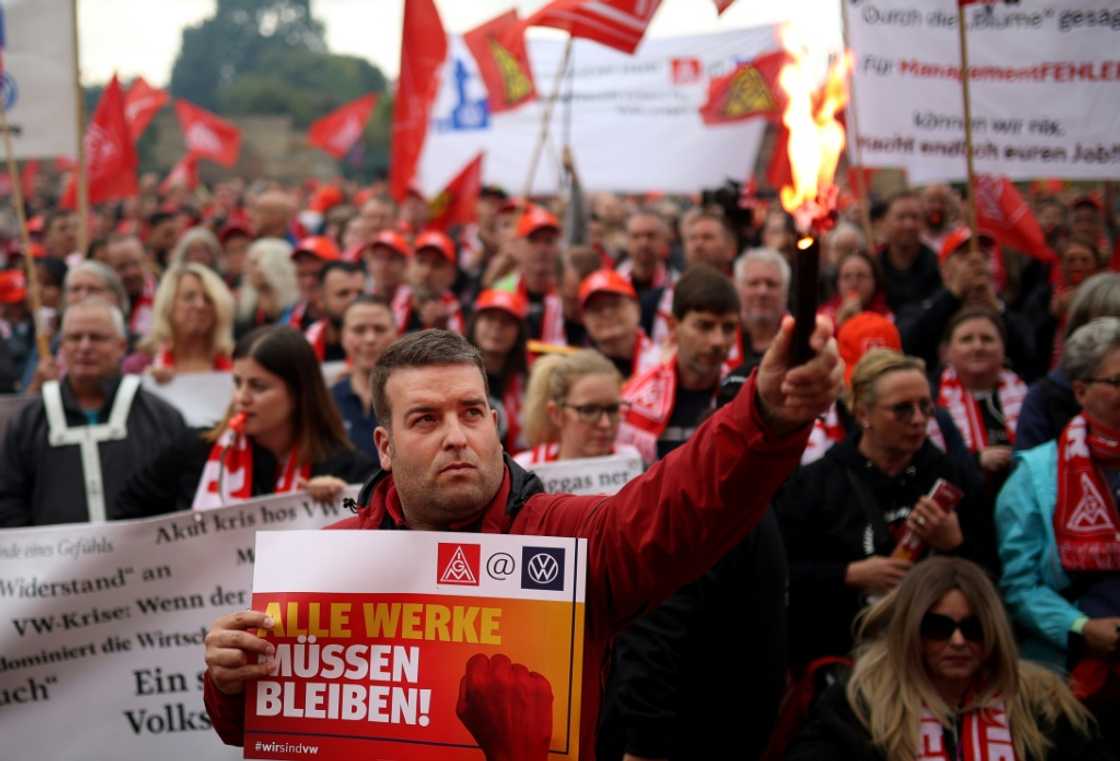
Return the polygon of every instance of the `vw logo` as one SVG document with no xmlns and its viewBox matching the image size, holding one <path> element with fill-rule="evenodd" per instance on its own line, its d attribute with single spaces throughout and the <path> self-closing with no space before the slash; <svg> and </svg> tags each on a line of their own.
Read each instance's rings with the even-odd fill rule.
<svg viewBox="0 0 1120 761">
<path fill-rule="evenodd" d="M 19 91 L 17 83 L 8 72 L 4 72 L 0 81 L 0 98 L 2 98 L 5 110 L 10 110 L 14 105 L 18 99 Z"/>
<path fill-rule="evenodd" d="M 527 571 L 530 577 L 536 584 L 543 585 L 549 584 L 557 578 L 559 571 L 559 565 L 556 560 L 552 555 L 544 553 L 539 553 L 532 556 L 527 565 Z"/>
</svg>

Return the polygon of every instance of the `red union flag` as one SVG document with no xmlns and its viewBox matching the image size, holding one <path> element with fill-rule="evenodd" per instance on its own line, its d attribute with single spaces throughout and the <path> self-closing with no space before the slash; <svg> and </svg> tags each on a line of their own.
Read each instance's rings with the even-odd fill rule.
<svg viewBox="0 0 1120 761">
<path fill-rule="evenodd" d="M 370 118 L 377 101 L 377 94 L 371 93 L 343 105 L 315 122 L 309 127 L 308 142 L 337 158 L 341 159 L 360 138 Z"/>
<path fill-rule="evenodd" d="M 516 10 L 511 10 L 463 34 L 463 39 L 475 60 L 488 93 L 489 108 L 492 113 L 507 111 L 534 99 L 537 95 L 524 40 L 524 27 L 519 20 Z"/>
<path fill-rule="evenodd" d="M 764 55 L 739 65 L 727 75 L 711 78 L 707 101 L 700 110 L 703 122 L 709 125 L 738 121 L 760 115 L 779 116 L 785 107 L 785 99 L 777 81 L 782 68 L 790 58 L 784 50 Z"/>
<path fill-rule="evenodd" d="M 139 192 L 136 174 L 138 160 L 125 115 L 124 95 L 115 74 L 102 94 L 95 112 L 84 137 L 84 144 L 88 173 L 90 203 L 95 203 L 134 196 Z M 68 184 L 61 203 L 65 208 L 74 208 L 77 193 L 75 172 Z"/>
<path fill-rule="evenodd" d="M 476 220 L 476 206 L 482 184 L 482 163 L 484 154 L 480 152 L 467 164 L 429 204 L 430 212 L 429 228 L 446 231 L 452 226 L 468 224 Z"/>
<path fill-rule="evenodd" d="M 717 10 L 718 14 L 722 14 L 735 0 L 714 0 Z"/>
<path fill-rule="evenodd" d="M 159 193 L 166 193 L 178 186 L 191 190 L 196 189 L 199 183 L 197 161 L 197 156 L 188 152 L 175 164 L 159 187 Z"/>
<path fill-rule="evenodd" d="M 479 578 L 481 547 L 477 544 L 468 544 L 446 543 L 440 542 L 438 546 L 437 584 L 447 584 L 473 586 L 479 586 Z"/>
<path fill-rule="evenodd" d="M 661 0 L 553 0 L 526 20 L 526 26 L 546 26 L 566 30 L 571 36 L 589 39 L 631 55 L 638 46 Z"/>
<path fill-rule="evenodd" d="M 199 158 L 207 158 L 227 167 L 232 167 L 237 161 L 240 144 L 240 131 L 235 125 L 202 108 L 178 98 L 175 105 L 176 111 L 186 144 L 187 152 L 195 154 Z"/>
<path fill-rule="evenodd" d="M 137 77 L 130 86 L 125 97 L 125 111 L 133 141 L 138 139 L 147 127 L 155 114 L 167 104 L 169 97 L 166 91 L 152 87 L 141 77 Z"/>
<path fill-rule="evenodd" d="M 1008 178 L 978 175 L 975 182 L 977 225 L 980 230 L 990 233 L 1000 244 L 1018 250 L 1042 261 L 1051 262 L 1056 261 L 1056 255 L 1046 242 L 1045 237 L 1034 215 L 1015 187 Z"/>
</svg>

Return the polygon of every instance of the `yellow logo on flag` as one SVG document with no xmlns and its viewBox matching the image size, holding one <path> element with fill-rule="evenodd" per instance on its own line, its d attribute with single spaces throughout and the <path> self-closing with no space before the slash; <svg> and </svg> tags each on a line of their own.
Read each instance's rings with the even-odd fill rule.
<svg viewBox="0 0 1120 761">
<path fill-rule="evenodd" d="M 504 47 L 494 39 L 488 40 L 491 53 L 497 65 L 502 76 L 505 92 L 505 99 L 507 103 L 514 103 L 526 97 L 531 93 L 533 88 L 532 83 L 514 56 Z"/>
<path fill-rule="evenodd" d="M 741 117 L 752 113 L 777 111 L 777 103 L 757 68 L 751 66 L 745 68 L 736 75 L 731 84 L 724 109 L 724 115 L 731 118 Z"/>
</svg>

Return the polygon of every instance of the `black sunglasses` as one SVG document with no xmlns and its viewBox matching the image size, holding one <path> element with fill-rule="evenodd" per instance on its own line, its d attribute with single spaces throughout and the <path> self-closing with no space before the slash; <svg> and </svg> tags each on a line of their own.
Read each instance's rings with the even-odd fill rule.
<svg viewBox="0 0 1120 761">
<path fill-rule="evenodd" d="M 886 406 L 886 408 L 898 422 L 910 422 L 913 418 L 916 412 L 920 413 L 924 418 L 930 418 L 934 412 L 934 405 L 930 399 L 923 399 L 915 401 L 902 402 Z"/>
<path fill-rule="evenodd" d="M 628 412 L 630 405 L 627 401 L 609 404 L 589 404 L 579 405 L 563 404 L 562 406 L 574 410 L 581 421 L 587 424 L 596 424 L 604 414 L 612 422 Z"/>
<path fill-rule="evenodd" d="M 920 626 L 920 632 L 923 638 L 935 641 L 949 641 L 958 629 L 966 640 L 973 643 L 983 643 L 983 630 L 980 620 L 975 616 L 969 616 L 959 621 L 947 616 L 930 612 L 923 617 Z"/>
</svg>

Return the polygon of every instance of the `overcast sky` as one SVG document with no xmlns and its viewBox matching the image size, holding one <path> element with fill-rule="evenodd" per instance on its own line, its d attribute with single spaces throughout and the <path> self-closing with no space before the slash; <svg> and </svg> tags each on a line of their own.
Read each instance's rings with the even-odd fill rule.
<svg viewBox="0 0 1120 761">
<path fill-rule="evenodd" d="M 213 15 L 217 0 L 78 0 L 82 75 L 86 84 L 106 82 L 115 70 L 124 80 L 140 74 L 153 85 L 166 85 L 180 44 L 182 29 Z M 670 36 L 744 27 L 790 19 L 804 23 L 835 44 L 839 38 L 839 3 L 835 0 L 785 0 L 778 2 L 739 0 L 718 18 L 712 0 L 664 0 L 648 32 L 652 36 Z M 399 65 L 401 24 L 403 0 L 312 0 L 312 13 L 325 22 L 328 46 L 332 52 L 364 56 L 380 67 L 390 78 L 395 78 Z M 466 31 L 510 8 L 513 0 L 435 0 L 445 27 L 451 34 Z M 523 15 L 543 6 L 547 0 L 521 0 L 515 3 Z M 532 30 L 533 35 L 548 35 L 548 30 Z"/>
</svg>

